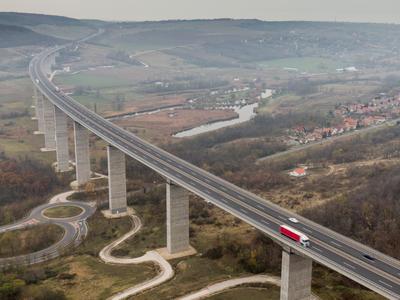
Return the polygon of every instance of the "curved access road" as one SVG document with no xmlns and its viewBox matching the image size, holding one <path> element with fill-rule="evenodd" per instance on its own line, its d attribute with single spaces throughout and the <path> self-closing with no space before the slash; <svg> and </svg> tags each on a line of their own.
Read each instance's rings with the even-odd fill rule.
<svg viewBox="0 0 400 300">
<path fill-rule="evenodd" d="M 63 251 L 69 247 L 78 245 L 86 236 L 88 231 L 86 220 L 89 217 L 97 210 L 93 204 L 77 201 L 68 201 L 66 198 L 75 192 L 69 191 L 57 195 L 50 199 L 48 203 L 39 206 L 33 209 L 29 215 L 25 218 L 12 224 L 6 225 L 0 227 L 0 233 L 28 228 L 40 224 L 54 224 L 64 228 L 64 234 L 61 240 L 47 248 L 28 254 L 5 258 L 0 258 L 0 269 L 12 265 L 30 265 L 46 261 L 59 256 Z M 76 216 L 68 218 L 52 218 L 46 217 L 43 213 L 46 209 L 61 206 L 66 206 L 71 205 L 76 206 L 82 209 L 82 213 Z"/>
<path fill-rule="evenodd" d="M 253 275 L 255 276 L 250 276 L 238 278 L 227 280 L 210 285 L 200 290 L 179 298 L 176 300 L 196 300 L 203 299 L 222 292 L 229 289 L 242 285 L 246 284 L 265 283 L 280 286 L 280 278 L 278 277 L 266 275 Z"/>
<path fill-rule="evenodd" d="M 269 275 L 255 275 L 251 276 L 243 277 L 232 279 L 227 280 L 210 285 L 200 290 L 179 298 L 176 300 L 198 300 L 207 298 L 211 296 L 242 285 L 251 284 L 269 284 L 273 285 L 280 286 L 280 278 L 275 276 Z M 312 295 L 310 300 L 317 300 L 319 299 L 316 295 Z"/>
<path fill-rule="evenodd" d="M 142 225 L 140 218 L 135 215 L 131 216 L 133 224 L 132 230 L 102 249 L 99 254 L 100 258 L 106 263 L 115 264 L 130 264 L 153 263 L 159 265 L 161 271 L 157 276 L 151 279 L 120 292 L 109 299 L 116 300 L 124 299 L 137 294 L 146 290 L 157 286 L 169 280 L 174 276 L 174 272 L 170 264 L 156 251 L 148 251 L 143 256 L 135 258 L 120 258 L 112 256 L 111 251 L 123 242 L 136 234 L 141 229 Z"/>
</svg>

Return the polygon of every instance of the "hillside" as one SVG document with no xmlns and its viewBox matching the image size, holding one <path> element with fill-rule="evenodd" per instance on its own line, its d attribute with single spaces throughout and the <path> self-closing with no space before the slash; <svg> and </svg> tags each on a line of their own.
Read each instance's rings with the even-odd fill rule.
<svg viewBox="0 0 400 300">
<path fill-rule="evenodd" d="M 29 29 L 20 26 L 4 25 L 0 24 L 0 48 L 16 47 L 28 45 L 49 45 L 63 42 L 61 41 L 63 40 L 37 33 Z"/>
<path fill-rule="evenodd" d="M 50 25 L 64 26 L 73 25 L 84 25 L 82 21 L 75 19 L 66 17 L 37 14 L 22 13 L 6 12 L 0 12 L 0 24 L 14 25 L 19 26 L 34 26 L 43 24 Z"/>
</svg>

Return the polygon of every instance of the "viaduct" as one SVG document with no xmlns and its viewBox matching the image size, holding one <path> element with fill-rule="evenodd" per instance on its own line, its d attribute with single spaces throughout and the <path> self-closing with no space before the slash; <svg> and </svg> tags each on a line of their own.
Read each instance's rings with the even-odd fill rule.
<svg viewBox="0 0 400 300">
<path fill-rule="evenodd" d="M 189 249 L 189 207 L 188 190 L 246 222 L 261 231 L 282 246 L 281 300 L 311 299 L 312 262 L 315 261 L 334 270 L 390 299 L 400 299 L 400 262 L 392 258 L 271 203 L 166 152 L 108 121 L 80 104 L 65 94 L 47 78 L 57 52 L 70 45 L 63 45 L 46 50 L 33 58 L 29 67 L 29 73 L 34 85 L 35 114 L 38 121 L 38 134 L 44 134 L 45 140 L 44 151 L 56 151 L 58 172 L 66 172 L 69 168 L 69 160 L 67 118 L 71 118 L 73 122 L 75 151 L 76 185 L 83 186 L 91 179 L 89 137 L 91 133 L 96 135 L 108 143 L 107 150 L 108 163 L 109 209 L 112 214 L 119 214 L 127 210 L 125 156 L 130 156 L 162 175 L 166 179 L 167 231 L 167 248 L 169 253 L 173 254 Z M 304 247 L 279 233 L 279 227 L 286 223 L 310 237 L 310 247 Z M 291 217 L 297 218 L 300 222 L 294 225 L 287 220 Z M 85 42 L 89 37 L 78 42 Z"/>
</svg>

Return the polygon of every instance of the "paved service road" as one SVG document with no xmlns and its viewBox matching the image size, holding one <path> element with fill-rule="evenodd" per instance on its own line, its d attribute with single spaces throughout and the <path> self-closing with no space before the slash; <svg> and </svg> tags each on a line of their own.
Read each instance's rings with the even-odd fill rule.
<svg viewBox="0 0 400 300">
<path fill-rule="evenodd" d="M 146 252 L 144 255 L 136 258 L 121 258 L 112 256 L 112 250 L 126 240 L 133 236 L 141 229 L 142 225 L 140 218 L 135 215 L 131 216 L 133 225 L 132 229 L 127 233 L 105 247 L 100 251 L 99 256 L 105 263 L 116 264 L 129 264 L 154 263 L 159 266 L 160 272 L 155 277 L 129 288 L 122 291 L 109 298 L 112 300 L 121 300 L 140 293 L 151 288 L 153 288 L 171 279 L 174 275 L 174 271 L 172 267 L 158 252 L 154 250 Z"/>
<path fill-rule="evenodd" d="M 145 141 L 96 114 L 60 91 L 48 79 L 43 71 L 47 58 L 66 46 L 60 46 L 43 52 L 31 61 L 29 72 L 32 80 L 40 92 L 71 118 L 110 144 L 154 170 L 161 175 L 250 224 L 292 251 L 311 258 L 317 262 L 330 268 L 391 299 L 400 299 L 400 261 L 390 257 L 293 213 L 211 174 Z M 307 249 L 279 234 L 279 226 L 283 224 L 287 224 L 307 234 L 311 241 L 311 246 Z M 293 224 L 288 221 L 288 217 L 294 217 L 301 221 L 297 224 Z M 365 259 L 365 254 L 372 256 L 374 260 Z"/>
<path fill-rule="evenodd" d="M 62 251 L 69 247 L 78 245 L 86 236 L 88 231 L 86 221 L 95 211 L 96 209 L 93 204 L 77 201 L 67 201 L 66 198 L 74 192 L 66 192 L 55 196 L 47 203 L 34 208 L 29 215 L 29 216 L 15 223 L 3 226 L 0 227 L 0 233 L 27 228 L 33 226 L 40 224 L 54 224 L 64 228 L 64 234 L 61 240 L 47 248 L 33 253 L 7 258 L 0 258 L 0 267 L 5 267 L 10 265 L 27 264 L 33 264 L 42 262 L 56 257 L 60 255 Z M 73 205 L 82 209 L 82 213 L 77 216 L 69 218 L 49 218 L 43 215 L 43 213 L 48 208 Z"/>
</svg>

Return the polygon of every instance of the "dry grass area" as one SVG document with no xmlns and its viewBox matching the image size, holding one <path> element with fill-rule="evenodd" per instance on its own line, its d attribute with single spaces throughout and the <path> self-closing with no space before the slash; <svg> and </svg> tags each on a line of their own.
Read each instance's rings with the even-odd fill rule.
<svg viewBox="0 0 400 300">
<path fill-rule="evenodd" d="M 175 271 L 175 277 L 170 283 L 164 284 L 141 294 L 128 299 L 144 299 L 148 300 L 165 299 L 174 299 L 204 287 L 212 283 L 229 279 L 233 277 L 248 275 L 249 273 L 243 270 L 234 257 L 226 255 L 218 259 L 213 259 L 207 258 L 204 254 L 212 247 L 221 243 L 227 243 L 234 240 L 240 243 L 247 244 L 257 236 L 257 231 L 250 226 L 238 220 L 238 219 L 213 205 L 207 205 L 203 200 L 193 195 L 190 202 L 191 211 L 190 238 L 191 245 L 198 251 L 197 255 L 192 256 L 171 261 Z M 158 242 L 165 237 L 165 233 L 164 218 L 152 216 L 144 212 L 151 207 L 153 211 L 158 208 L 146 205 L 135 207 L 141 216 L 144 226 L 136 237 L 122 244 L 119 250 L 115 251 L 114 255 L 125 255 L 132 257 L 139 255 L 155 246 L 154 243 Z M 165 206 L 165 202 L 161 201 L 159 206 Z M 164 245 L 157 245 L 157 247 L 165 246 L 165 240 L 163 240 Z M 157 222 L 153 221 L 157 218 Z"/>
<path fill-rule="evenodd" d="M 234 118 L 237 114 L 231 110 L 201 110 L 195 109 L 191 110 L 185 109 L 178 109 L 173 111 L 164 111 L 154 114 L 144 115 L 132 118 L 128 118 L 116 121 L 117 124 L 135 132 L 143 132 L 143 128 L 146 132 L 146 137 L 149 137 L 153 141 L 164 141 L 170 137 L 174 133 L 208 123 L 223 120 Z"/>
<path fill-rule="evenodd" d="M 246 300 L 250 299 L 255 300 L 262 300 L 267 299 L 271 300 L 275 299 L 279 299 L 279 293 L 280 295 L 279 287 L 273 286 L 263 287 L 265 288 L 255 287 L 240 287 L 229 290 L 212 296 L 207 299 L 210 300 L 228 300 L 232 299 L 241 300 Z"/>
<path fill-rule="evenodd" d="M 46 248 L 57 242 L 62 239 L 64 232 L 63 228 L 53 224 L 41 224 L 33 227 L 12 231 L 5 232 L 0 234 L 0 257 L 11 257 L 21 255 L 23 255 L 41 250 Z"/>
<path fill-rule="evenodd" d="M 298 178 L 291 178 L 288 185 L 259 194 L 264 198 L 269 200 L 279 205 L 290 209 L 296 211 L 318 206 L 331 200 L 336 199 L 341 195 L 347 193 L 360 187 L 363 181 L 352 179 L 350 171 L 352 168 L 363 167 L 367 168 L 378 164 L 384 166 L 391 166 L 399 163 L 399 159 L 385 159 L 380 158 L 376 159 L 366 160 L 356 162 L 330 165 L 326 167 L 318 167 L 307 169 L 307 176 Z M 283 176 L 289 176 L 287 171 Z"/>
<path fill-rule="evenodd" d="M 184 104 L 189 96 L 189 94 L 181 94 L 179 95 L 175 95 L 171 96 L 167 95 L 166 96 L 152 95 L 147 96 L 142 99 L 136 99 L 133 101 L 129 101 L 131 99 L 126 99 L 130 102 L 128 102 L 124 105 L 124 109 L 121 111 L 105 111 L 102 115 L 109 117 L 113 116 L 117 116 L 123 114 L 138 112 L 164 107 L 179 105 Z"/>
<path fill-rule="evenodd" d="M 108 265 L 101 262 L 95 257 L 84 255 L 73 257 L 69 257 L 53 261 L 50 266 L 60 271 L 57 277 L 46 280 L 43 284 L 49 288 L 61 290 L 65 292 L 69 299 L 85 299 L 90 300 L 105 299 L 133 285 L 149 279 L 154 276 L 156 271 L 153 265 L 148 265 L 144 264 L 131 266 L 124 266 Z"/>
</svg>

